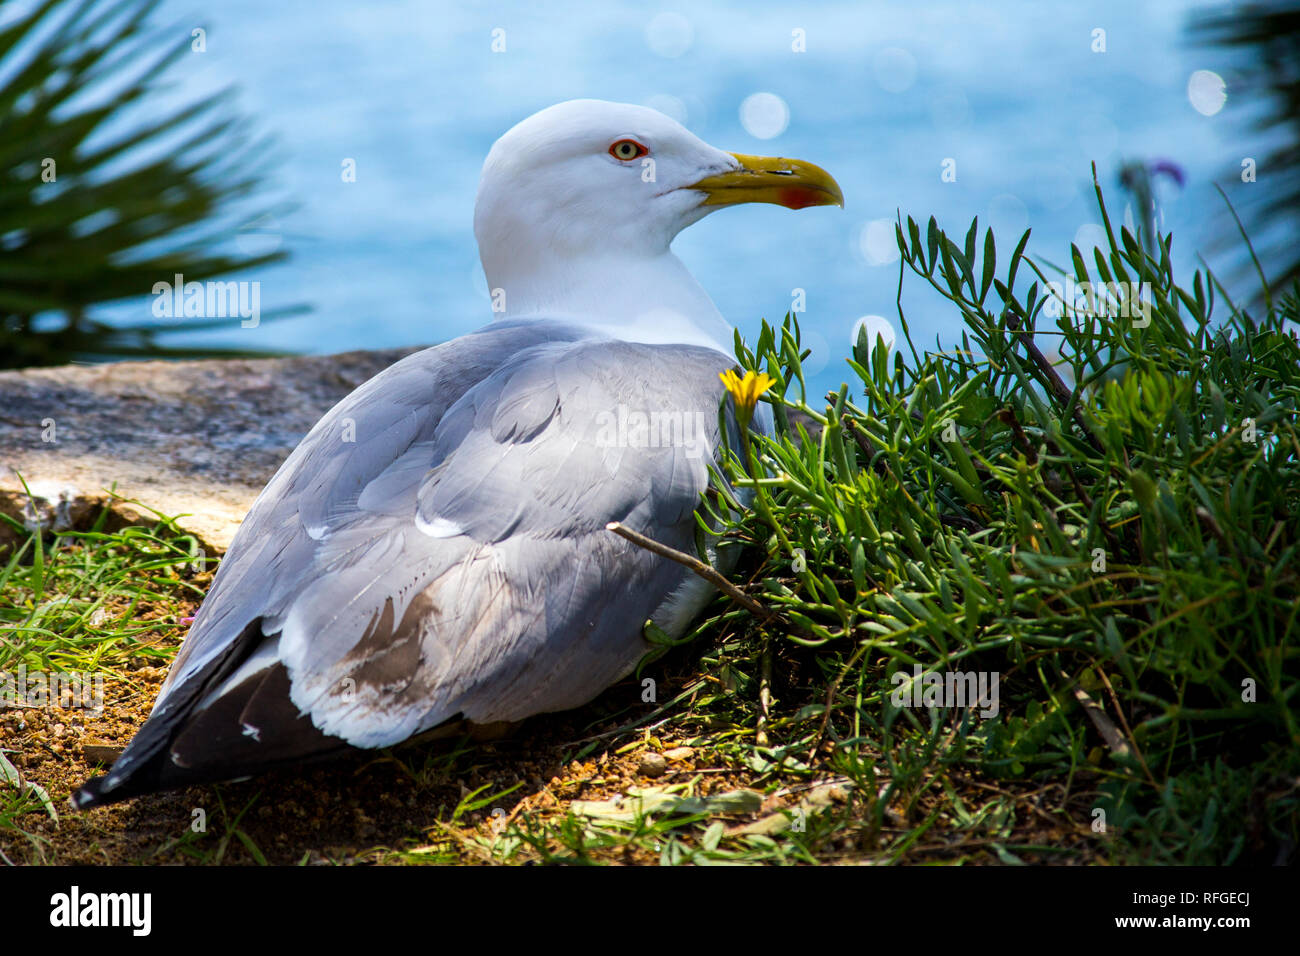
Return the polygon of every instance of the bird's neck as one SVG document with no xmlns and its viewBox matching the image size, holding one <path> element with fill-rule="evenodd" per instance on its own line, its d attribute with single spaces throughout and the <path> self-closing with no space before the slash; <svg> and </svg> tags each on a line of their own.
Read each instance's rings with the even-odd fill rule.
<svg viewBox="0 0 1300 956">
<path fill-rule="evenodd" d="M 592 327 L 609 336 L 632 342 L 704 345 L 730 354 L 732 331 L 704 289 L 670 250 L 651 256 L 628 256 L 612 254 L 578 257 L 545 256 L 533 262 L 484 262 L 496 320 L 560 319 Z"/>
</svg>

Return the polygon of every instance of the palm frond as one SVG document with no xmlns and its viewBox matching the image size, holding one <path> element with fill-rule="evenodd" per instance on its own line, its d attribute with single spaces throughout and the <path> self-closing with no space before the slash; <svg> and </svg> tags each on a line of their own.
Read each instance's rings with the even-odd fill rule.
<svg viewBox="0 0 1300 956">
<path fill-rule="evenodd" d="M 225 248 L 234 233 L 232 206 L 256 194 L 266 144 L 254 138 L 233 110 L 227 89 L 178 109 L 145 113 L 168 69 L 191 52 L 189 31 L 165 31 L 150 25 L 155 0 L 44 0 L 0 31 L 0 367 L 61 363 L 77 359 L 162 354 L 155 337 L 166 332 L 154 323 L 124 326 L 95 320 L 90 314 L 96 305 L 149 294 L 154 284 L 182 273 L 187 281 L 201 281 L 282 259 L 282 252 L 246 256 Z"/>
</svg>

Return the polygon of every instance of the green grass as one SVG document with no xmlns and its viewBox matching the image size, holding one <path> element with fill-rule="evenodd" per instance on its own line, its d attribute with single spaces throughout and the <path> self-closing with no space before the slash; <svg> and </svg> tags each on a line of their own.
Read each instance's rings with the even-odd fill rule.
<svg viewBox="0 0 1300 956">
<path fill-rule="evenodd" d="M 132 672 L 141 667 L 162 667 L 170 662 L 179 640 L 179 618 L 204 592 L 197 540 L 179 529 L 173 519 L 159 515 L 152 525 L 118 527 L 117 516 L 105 507 L 89 529 L 34 534 L 5 514 L 0 517 L 19 537 L 16 546 L 0 550 L 0 672 L 15 677 L 24 668 L 27 674 L 99 675 L 131 687 L 137 684 Z M 12 763 L 22 748 L 0 745 L 0 835 L 15 833 L 29 846 L 33 860 L 48 860 L 49 838 L 33 831 L 32 823 L 51 817 L 57 825 L 67 810 L 58 787 L 68 787 L 68 780 L 59 774 L 45 787 Z M 29 709 L 0 708 L 0 717 L 14 738 L 28 726 Z M 76 712 L 44 707 L 40 711 L 65 717 Z M 0 734 L 0 741 L 10 740 L 10 734 Z"/>
<path fill-rule="evenodd" d="M 158 514 L 156 524 L 105 531 L 111 514 L 106 507 L 90 529 L 35 535 L 4 514 L 0 518 L 24 536 L 19 545 L 0 557 L 0 671 L 13 671 L 21 664 L 29 670 L 56 673 L 105 672 L 121 675 L 125 664 L 142 660 L 153 666 L 169 663 L 175 647 L 158 645 L 157 637 L 175 630 L 179 597 L 185 594 L 200 600 L 204 591 L 193 580 L 204 564 L 197 539 L 179 530 L 174 519 Z"/>
<path fill-rule="evenodd" d="M 1165 236 L 1148 257 L 1139 237 L 1107 227 L 1108 249 L 1069 252 L 1071 278 L 1149 282 L 1150 322 L 1071 310 L 1051 319 L 1045 290 L 1062 276 L 1024 255 L 1027 233 L 998 272 L 995 239 L 973 224 L 961 243 L 909 220 L 900 223 L 899 349 L 855 348 L 850 383 L 826 398 L 807 394 L 796 321 L 764 327 L 752 350 L 738 343 L 740 365 L 769 373 L 777 434 L 731 450 L 712 498 L 723 547 L 747 546 L 734 580 L 770 612 L 761 620 L 720 596 L 690 635 L 655 649 L 636 676 L 578 713 L 531 721 L 514 743 L 383 752 L 332 795 L 219 787 L 209 830 L 187 833 L 189 808 L 175 810 L 171 837 L 134 847 L 127 859 L 235 862 L 802 864 L 815 863 L 1294 863 L 1299 773 L 1296 546 L 1300 542 L 1299 295 L 1282 296 L 1268 313 L 1248 316 L 1209 275 L 1176 285 Z M 28 537 L 0 570 L 0 667 L 128 671 L 138 658 L 164 664 L 179 633 L 175 615 L 200 589 L 185 571 L 198 546 L 171 521 L 112 530 Z M 340 822 L 355 808 L 374 814 L 393 793 L 424 816 L 369 843 L 330 838 L 277 846 L 286 801 Z M 998 713 L 982 718 L 976 706 L 894 706 L 895 674 L 921 669 L 998 674 Z M 907 272 L 948 299 L 963 328 L 957 340 L 919 351 L 907 331 L 903 294 Z M 32 825 L 48 812 L 31 789 L 0 789 L 0 826 L 43 859 L 49 836 Z M 662 780 L 637 775 L 646 753 L 693 748 Z M 658 681 L 659 701 L 635 706 L 641 675 Z M 544 781 L 528 784 L 523 764 L 540 755 Z M 729 485 L 755 497 L 722 509 Z"/>
<path fill-rule="evenodd" d="M 1187 288 L 1173 280 L 1167 236 L 1158 238 L 1159 257 L 1144 256 L 1138 236 L 1112 230 L 1098 189 L 1109 249 L 1070 252 L 1074 281 L 1149 283 L 1149 321 L 1068 309 L 1051 321 L 1045 291 L 1053 276 L 1023 254 L 1027 232 L 998 276 L 994 236 L 973 224 L 960 246 L 937 227 L 900 222 L 900 318 L 906 342 L 891 355 L 860 342 L 850 363 L 856 381 L 820 402 L 805 392 L 796 322 L 765 328 L 752 352 L 737 343 L 740 363 L 778 379 L 771 396 L 779 434 L 735 451 L 727 477 L 758 496 L 740 523 L 719 514 L 729 536 L 751 539 L 765 556 L 754 592 L 785 624 L 763 627 L 730 664 L 748 677 L 746 697 L 774 644 L 815 648 L 827 699 L 773 722 L 763 756 L 782 764 L 829 738 L 836 746 L 829 763 L 877 800 L 915 809 L 926 793 L 937 796 L 937 812 L 968 818 L 955 794 L 935 794 L 946 772 L 960 767 L 995 779 L 1059 783 L 1066 795 L 1082 787 L 1120 839 L 1111 845 L 1116 860 L 1195 863 L 1268 862 L 1296 851 L 1299 755 L 1296 546 L 1300 545 L 1300 349 L 1294 334 L 1300 303 L 1295 294 L 1258 317 L 1237 309 L 1214 279 L 1198 273 Z M 927 671 L 984 671 L 1001 675 L 999 714 L 983 720 L 968 709 L 894 707 L 891 676 L 918 663 Z M 965 327 L 958 341 L 921 354 L 910 341 L 902 301 L 903 268 L 950 300 Z M 790 425 L 792 408 L 823 426 L 818 439 Z"/>
</svg>

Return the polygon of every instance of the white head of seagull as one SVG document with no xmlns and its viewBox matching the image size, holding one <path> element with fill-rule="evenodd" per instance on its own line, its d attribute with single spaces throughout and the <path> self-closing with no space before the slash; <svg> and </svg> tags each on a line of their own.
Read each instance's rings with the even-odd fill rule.
<svg viewBox="0 0 1300 956">
<path fill-rule="evenodd" d="M 829 174 L 814 165 L 795 160 L 728 153 L 708 145 L 672 119 L 647 107 L 593 100 L 572 100 L 547 108 L 518 123 L 494 144 L 483 167 L 473 220 L 484 270 L 495 300 L 505 307 L 495 318 L 551 317 L 593 326 L 627 341 L 710 345 L 729 350 L 730 329 L 707 294 L 669 248 L 677 233 L 719 207 L 748 202 L 769 202 L 795 209 L 813 205 L 844 205 L 841 191 Z"/>
</svg>

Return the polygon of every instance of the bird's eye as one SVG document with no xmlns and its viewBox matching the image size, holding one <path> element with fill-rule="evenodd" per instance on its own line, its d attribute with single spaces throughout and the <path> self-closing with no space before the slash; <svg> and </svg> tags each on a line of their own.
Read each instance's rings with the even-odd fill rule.
<svg viewBox="0 0 1300 956">
<path fill-rule="evenodd" d="M 646 146 L 632 139 L 624 139 L 615 142 L 609 148 L 609 154 L 620 161 L 630 161 L 647 155 L 650 151 Z"/>
</svg>

